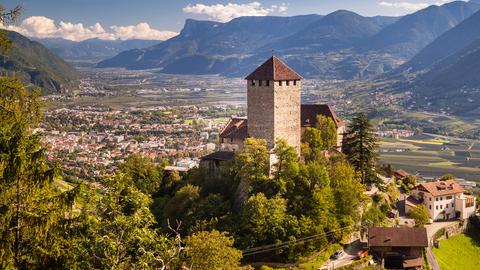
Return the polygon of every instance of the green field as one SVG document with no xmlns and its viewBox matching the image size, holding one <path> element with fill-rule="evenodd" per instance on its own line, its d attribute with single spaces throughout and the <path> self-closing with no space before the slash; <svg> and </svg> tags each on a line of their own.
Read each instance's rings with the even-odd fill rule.
<svg viewBox="0 0 480 270">
<path fill-rule="evenodd" d="M 425 135 L 404 139 L 382 138 L 380 144 L 380 162 L 386 164 L 390 164 L 399 169 L 403 169 L 412 174 L 417 174 L 421 177 L 428 178 L 439 177 L 445 174 L 452 174 L 459 178 L 474 181 L 480 181 L 480 155 L 479 142 L 463 141 L 459 139 L 443 139 Z"/>
<path fill-rule="evenodd" d="M 470 232 L 470 233 L 458 235 L 445 240 L 441 240 L 439 249 L 435 249 L 433 250 L 442 270 L 452 270 L 456 269 L 469 270 L 480 269 L 480 229 L 477 229 Z"/>
</svg>

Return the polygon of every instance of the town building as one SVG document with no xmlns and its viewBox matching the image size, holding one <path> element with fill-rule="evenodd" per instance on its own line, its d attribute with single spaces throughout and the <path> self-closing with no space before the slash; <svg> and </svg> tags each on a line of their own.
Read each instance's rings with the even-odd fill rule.
<svg viewBox="0 0 480 270">
<path fill-rule="evenodd" d="M 382 266 L 386 269 L 422 269 L 423 263 L 423 252 L 424 248 L 428 247 L 428 240 L 426 228 L 406 228 L 373 227 L 368 229 L 368 243 L 369 253 L 373 256 L 375 260 L 382 262 Z"/>
<path fill-rule="evenodd" d="M 475 214 L 475 197 L 473 196 L 464 194 L 465 190 L 456 180 L 447 180 L 445 181 L 432 182 L 426 183 L 422 183 L 416 186 L 412 191 L 410 196 L 406 198 L 405 206 L 405 210 L 407 214 L 420 205 L 423 204 L 427 207 L 431 219 L 435 221 L 458 219 L 464 220 Z"/>
</svg>

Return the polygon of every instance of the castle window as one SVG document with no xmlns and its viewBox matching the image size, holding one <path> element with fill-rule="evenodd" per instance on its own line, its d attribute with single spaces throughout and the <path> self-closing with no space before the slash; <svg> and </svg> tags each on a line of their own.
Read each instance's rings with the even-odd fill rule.
<svg viewBox="0 0 480 270">
<path fill-rule="evenodd" d="M 269 86 L 270 85 L 269 80 L 266 80 L 266 86 Z"/>
<path fill-rule="evenodd" d="M 432 208 L 431 204 L 429 207 L 430 211 Z"/>
<path fill-rule="evenodd" d="M 282 86 L 282 81 L 279 81 L 279 86 Z"/>
<path fill-rule="evenodd" d="M 255 86 L 255 80 L 251 80 L 251 85 L 254 86 Z"/>
<path fill-rule="evenodd" d="M 289 86 L 289 82 L 290 83 L 287 79 L 286 84 L 286 86 Z"/>
<path fill-rule="evenodd" d="M 262 86 L 262 80 L 259 80 L 259 86 Z"/>
<path fill-rule="evenodd" d="M 297 85 L 297 81 L 295 79 L 293 82 L 294 87 L 295 86 Z"/>
<path fill-rule="evenodd" d="M 450 196 L 447 196 L 446 199 L 452 199 L 454 197 Z"/>
</svg>

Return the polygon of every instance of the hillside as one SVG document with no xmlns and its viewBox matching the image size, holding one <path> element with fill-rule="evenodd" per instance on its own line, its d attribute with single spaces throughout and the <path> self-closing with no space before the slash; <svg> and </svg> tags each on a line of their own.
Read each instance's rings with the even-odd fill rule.
<svg viewBox="0 0 480 270">
<path fill-rule="evenodd" d="M 98 63 L 97 67 L 120 67 L 130 69 L 158 69 L 165 73 L 192 74 L 217 74 L 240 77 L 259 64 L 274 51 L 290 65 L 307 77 L 326 79 L 340 79 L 344 80 L 373 78 L 398 67 L 435 39 L 471 15 L 480 8 L 478 4 L 458 1 L 439 6 L 432 6 L 401 18 L 393 17 L 365 17 L 349 11 L 341 10 L 324 16 L 312 15 L 289 17 L 241 17 L 226 23 L 206 21 L 187 20 L 183 29 L 179 35 L 160 44 L 148 48 L 125 51 L 114 57 Z"/>
<path fill-rule="evenodd" d="M 403 17 L 393 24 L 389 25 L 361 46 L 361 49 L 388 52 L 399 56 L 408 59 L 415 55 L 416 53 L 438 37 L 473 14 L 480 9 L 480 5 L 473 3 L 468 3 L 461 1 L 456 1 L 440 6 L 431 6 L 409 15 Z"/>
<path fill-rule="evenodd" d="M 53 52 L 67 61 L 97 62 L 114 56 L 123 51 L 139 48 L 146 48 L 160 43 L 162 41 L 154 40 L 103 40 L 95 38 L 77 42 L 58 38 L 48 38 L 44 39 L 35 39 Z"/>
<path fill-rule="evenodd" d="M 479 11 L 449 31 L 445 33 L 422 50 L 414 57 L 400 68 L 400 71 L 407 71 L 414 72 L 433 67 L 433 66 L 449 56 L 467 47 L 474 41 L 480 38 L 480 12 Z"/>
<path fill-rule="evenodd" d="M 2 74 L 16 75 L 23 81 L 33 87 L 40 87 L 44 93 L 51 92 L 64 92 L 74 90 L 78 85 L 79 74 L 75 69 L 59 57 L 51 52 L 38 42 L 32 41 L 25 37 L 15 32 L 8 31 L 8 38 L 13 42 L 13 47 L 9 52 L 7 56 L 0 54 L 3 61 L 0 61 L 0 70 Z"/>
</svg>

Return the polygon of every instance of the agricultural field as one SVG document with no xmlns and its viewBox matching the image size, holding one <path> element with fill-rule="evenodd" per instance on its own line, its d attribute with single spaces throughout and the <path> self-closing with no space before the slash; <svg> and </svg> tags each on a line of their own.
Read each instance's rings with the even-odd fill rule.
<svg viewBox="0 0 480 270">
<path fill-rule="evenodd" d="M 478 228 L 468 233 L 459 235 L 440 241 L 440 248 L 434 248 L 434 253 L 439 263 L 442 270 L 466 269 L 478 269 L 480 262 L 480 230 Z"/>
<path fill-rule="evenodd" d="M 432 178 L 439 177 L 447 173 L 455 175 L 456 177 L 472 181 L 480 181 L 480 141 L 466 140 L 451 138 L 439 137 L 426 134 L 405 139 L 382 138 L 380 144 L 380 161 L 384 164 L 392 164 L 395 168 L 403 169 L 412 174 L 417 174 L 423 178 Z"/>
</svg>

